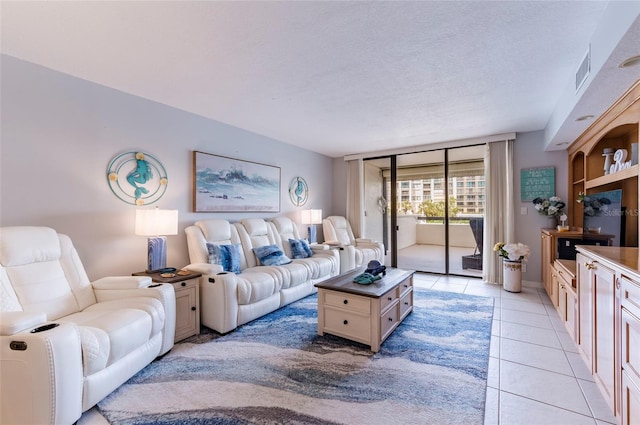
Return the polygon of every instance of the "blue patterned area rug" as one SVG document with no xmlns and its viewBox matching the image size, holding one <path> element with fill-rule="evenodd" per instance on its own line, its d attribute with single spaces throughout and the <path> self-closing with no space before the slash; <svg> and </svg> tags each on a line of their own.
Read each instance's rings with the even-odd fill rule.
<svg viewBox="0 0 640 425">
<path fill-rule="evenodd" d="M 178 343 L 170 353 L 149 365 L 99 404 L 98 409 L 110 423 L 117 424 L 367 424 L 459 424 L 470 425 L 483 423 L 493 304 L 493 299 L 445 292 L 417 289 L 415 293 L 414 310 L 383 344 L 376 355 L 366 346 L 328 335 L 317 336 L 317 295 L 312 295 L 222 336 L 210 331 Z"/>
</svg>

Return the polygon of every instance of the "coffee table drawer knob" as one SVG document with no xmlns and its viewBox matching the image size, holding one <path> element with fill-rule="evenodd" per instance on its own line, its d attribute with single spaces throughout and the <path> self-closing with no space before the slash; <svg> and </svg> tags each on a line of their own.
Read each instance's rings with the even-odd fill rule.
<svg viewBox="0 0 640 425">
<path fill-rule="evenodd" d="M 343 302 L 345 305 L 348 304 L 348 300 L 346 298 Z"/>
<path fill-rule="evenodd" d="M 392 319 L 394 318 L 390 317 L 387 319 L 391 322 L 394 320 Z"/>
<path fill-rule="evenodd" d="M 345 325 L 349 324 L 348 323 L 348 320 L 344 320 L 343 323 Z"/>
</svg>

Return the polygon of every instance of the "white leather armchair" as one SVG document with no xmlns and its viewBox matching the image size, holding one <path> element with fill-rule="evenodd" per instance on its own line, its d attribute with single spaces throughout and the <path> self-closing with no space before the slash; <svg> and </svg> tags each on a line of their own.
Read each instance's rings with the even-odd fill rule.
<svg viewBox="0 0 640 425">
<path fill-rule="evenodd" d="M 169 351 L 173 345 L 175 329 L 175 297 L 172 285 L 153 285 L 149 277 L 109 277 L 90 282 L 71 240 L 66 236 L 46 227 L 0 227 L 0 424 L 71 424 L 78 420 L 81 415 L 160 355 Z"/>
<path fill-rule="evenodd" d="M 342 247 L 345 251 L 341 253 L 341 273 L 360 266 L 367 265 L 369 261 L 376 260 L 384 265 L 384 245 L 380 242 L 365 238 L 356 238 L 349 223 L 344 216 L 329 216 L 323 220 L 323 231 L 325 240 L 325 244 Z"/>
</svg>

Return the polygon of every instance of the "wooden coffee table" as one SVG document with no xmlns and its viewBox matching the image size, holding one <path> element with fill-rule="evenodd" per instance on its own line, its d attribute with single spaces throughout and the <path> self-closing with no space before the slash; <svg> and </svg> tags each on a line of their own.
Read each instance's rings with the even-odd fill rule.
<svg viewBox="0 0 640 425">
<path fill-rule="evenodd" d="M 360 268 L 315 284 L 318 289 L 318 334 L 323 335 L 327 333 L 365 344 L 370 346 L 373 352 L 379 351 L 380 345 L 396 328 L 413 309 L 413 270 L 406 270 L 387 267 L 385 276 L 380 280 L 368 285 L 364 285 L 352 282 L 354 277 L 363 272 L 366 268 Z"/>
</svg>

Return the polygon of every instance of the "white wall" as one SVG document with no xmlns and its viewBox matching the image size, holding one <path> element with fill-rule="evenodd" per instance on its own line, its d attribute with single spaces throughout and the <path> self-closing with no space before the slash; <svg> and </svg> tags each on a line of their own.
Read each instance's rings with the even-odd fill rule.
<svg viewBox="0 0 640 425">
<path fill-rule="evenodd" d="M 541 250 L 540 229 L 546 226 L 547 222 L 546 218 L 537 214 L 530 202 L 520 202 L 520 169 L 547 166 L 555 166 L 556 186 L 556 194 L 566 202 L 575 202 L 566 199 L 567 193 L 568 163 L 566 151 L 544 152 L 544 131 L 535 131 L 537 132 L 518 133 L 514 145 L 514 190 L 515 233 L 516 241 L 529 245 L 531 249 L 531 255 L 523 276 L 524 280 L 537 283 L 541 282 Z M 344 215 L 346 211 L 346 193 L 344 183 L 339 179 L 334 178 L 333 214 Z M 343 158 L 334 158 L 333 163 L 333 176 L 346 176 L 346 164 Z M 528 215 L 520 215 L 521 207 L 525 207 Z"/>
<path fill-rule="evenodd" d="M 117 154 L 139 150 L 150 153 L 162 162 L 167 171 L 169 182 L 166 193 L 154 206 L 179 210 L 179 235 L 168 237 L 168 265 L 181 267 L 189 263 L 184 228 L 197 220 L 209 218 L 225 218 L 232 221 L 247 217 L 269 217 L 286 215 L 300 223 L 300 209 L 322 208 L 326 217 L 332 209 L 332 158 L 318 154 L 237 128 L 16 59 L 2 54 L 1 69 L 1 90 L 0 225 L 46 225 L 71 236 L 91 279 L 114 274 L 127 274 L 146 269 L 146 238 L 134 235 L 135 206 L 126 204 L 114 195 L 107 184 L 106 170 L 109 163 Z M 272 214 L 256 213 L 192 213 L 192 154 L 196 150 L 281 167 L 281 212 Z M 288 185 L 295 176 L 302 176 L 309 183 L 310 199 L 304 207 L 295 207 L 288 199 Z M 318 237 L 322 241 L 322 228 L 318 226 Z M 305 226 L 299 225 L 302 235 L 306 234 Z"/>
</svg>

